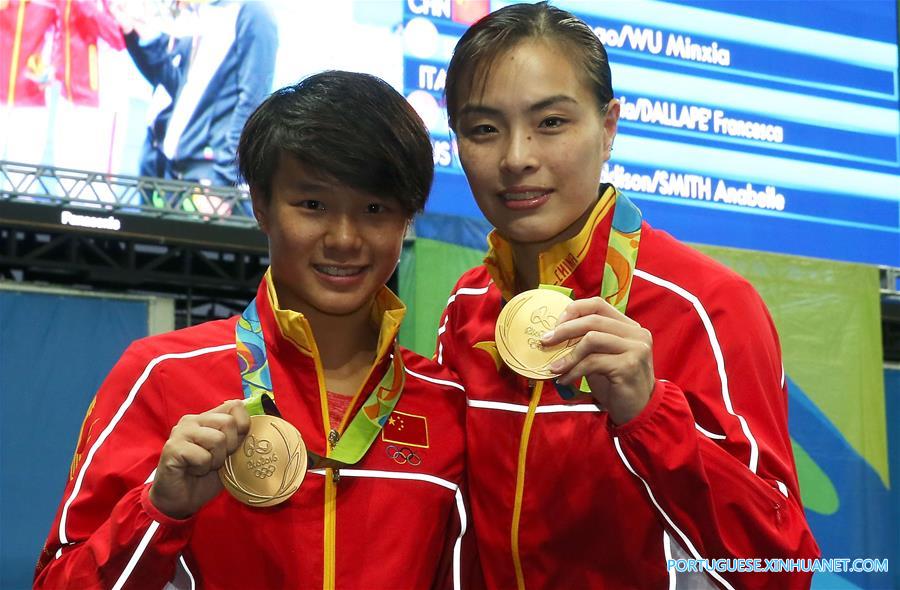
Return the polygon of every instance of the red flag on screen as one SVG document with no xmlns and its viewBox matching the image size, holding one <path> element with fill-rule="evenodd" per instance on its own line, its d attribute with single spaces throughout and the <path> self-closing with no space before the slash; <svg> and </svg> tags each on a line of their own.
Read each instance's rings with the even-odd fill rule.
<svg viewBox="0 0 900 590">
<path fill-rule="evenodd" d="M 454 22 L 465 24 L 472 24 L 490 12 L 490 4 L 489 0 L 452 0 L 451 9 L 451 17 Z"/>
</svg>

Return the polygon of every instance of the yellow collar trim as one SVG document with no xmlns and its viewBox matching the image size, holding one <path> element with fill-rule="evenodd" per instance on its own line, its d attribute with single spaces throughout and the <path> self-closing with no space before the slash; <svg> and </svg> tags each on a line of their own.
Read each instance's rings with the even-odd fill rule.
<svg viewBox="0 0 900 590">
<path fill-rule="evenodd" d="M 371 317 L 372 324 L 379 327 L 379 334 L 376 355 L 376 364 L 388 353 L 399 332 L 400 325 L 406 313 L 406 308 L 402 301 L 385 285 L 376 294 Z M 308 321 L 302 313 L 280 307 L 271 275 L 271 269 L 268 269 L 265 276 L 269 301 L 282 336 L 296 345 L 305 355 L 318 357 L 318 351 L 313 333 Z"/>
<path fill-rule="evenodd" d="M 596 229 L 613 209 L 616 198 L 616 189 L 610 186 L 599 199 L 594 207 L 590 216 L 578 234 L 568 240 L 555 244 L 539 255 L 539 271 L 540 283 L 545 284 L 560 285 L 570 276 L 585 257 Z M 484 260 L 484 264 L 506 300 L 511 299 L 515 294 L 515 268 L 511 244 L 494 229 L 488 236 L 489 251 Z"/>
</svg>

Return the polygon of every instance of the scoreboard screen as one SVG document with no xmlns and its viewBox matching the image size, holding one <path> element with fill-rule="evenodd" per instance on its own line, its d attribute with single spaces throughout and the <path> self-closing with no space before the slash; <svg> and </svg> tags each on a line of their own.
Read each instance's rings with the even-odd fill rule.
<svg viewBox="0 0 900 590">
<path fill-rule="evenodd" d="M 586 20 L 607 48 L 621 116 L 613 157 L 603 172 L 604 179 L 632 195 L 650 223 L 686 241 L 900 267 L 900 113 L 898 109 L 897 0 L 782 0 L 775 2 L 732 0 L 557 0 L 552 3 Z M 443 102 L 447 66 L 457 40 L 471 23 L 510 2 L 497 0 L 332 0 L 323 3 L 288 0 L 215 0 L 200 2 L 165 0 L 72 0 L 70 4 L 28 0 L 0 0 L 0 160 L 125 175 L 161 176 L 215 186 L 238 183 L 233 152 L 243 120 L 268 92 L 326 68 L 365 71 L 382 77 L 403 93 L 429 126 L 435 151 L 436 180 L 428 207 L 429 212 L 481 218 L 462 173 Z M 235 113 L 227 125 L 210 123 L 221 112 Z"/>
<path fill-rule="evenodd" d="M 894 266 L 900 265 L 900 117 L 898 110 L 897 4 L 892 1 L 831 2 L 787 1 L 554 1 L 586 21 L 606 46 L 611 65 L 614 94 L 622 106 L 614 154 L 604 171 L 605 180 L 630 193 L 651 224 L 687 241 Z M 464 180 L 441 101 L 447 66 L 454 44 L 472 19 L 509 2 L 434 1 L 408 0 L 405 13 L 404 90 L 432 129 L 438 175 L 429 208 L 434 212 L 479 216 Z"/>
</svg>

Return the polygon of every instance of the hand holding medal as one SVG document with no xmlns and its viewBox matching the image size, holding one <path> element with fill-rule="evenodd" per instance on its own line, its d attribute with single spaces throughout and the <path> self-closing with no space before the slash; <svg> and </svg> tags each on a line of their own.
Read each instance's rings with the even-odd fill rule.
<svg viewBox="0 0 900 590">
<path fill-rule="evenodd" d="M 237 500 L 251 507 L 265 507 L 277 505 L 290 497 L 300 486 L 306 474 L 308 463 L 307 449 L 299 432 L 293 425 L 277 416 L 263 414 L 250 416 L 250 428 L 242 444 L 228 456 L 219 471 L 219 476 L 227 491 Z"/>
<path fill-rule="evenodd" d="M 609 412 L 610 417 L 615 424 L 620 425 L 637 416 L 647 404 L 655 384 L 652 350 L 652 338 L 649 331 L 619 311 L 601 297 L 573 301 L 559 317 L 557 328 L 541 336 L 543 345 L 549 347 L 577 340 L 578 342 L 567 355 L 559 356 L 549 367 L 551 371 L 560 375 L 558 382 L 564 385 L 575 384 L 585 378 L 596 401 Z"/>
<path fill-rule="evenodd" d="M 250 417 L 242 400 L 230 400 L 202 414 L 183 416 L 173 429 L 163 448 L 150 491 L 150 500 L 161 512 L 173 518 L 182 519 L 191 516 L 223 490 L 217 471 L 225 462 L 227 457 L 241 446 L 250 427 Z"/>
<path fill-rule="evenodd" d="M 241 400 L 230 400 L 202 414 L 183 416 L 173 430 L 163 449 L 150 494 L 151 501 L 160 511 L 171 517 L 181 519 L 191 516 L 221 492 L 223 485 L 233 497 L 245 504 L 256 507 L 275 506 L 288 498 L 300 487 L 307 469 L 307 451 L 299 433 L 293 425 L 277 416 L 263 414 L 262 396 Z M 268 397 L 270 412 L 278 413 Z"/>
<path fill-rule="evenodd" d="M 559 290 L 544 287 L 517 294 L 506 304 L 498 317 L 495 332 L 497 348 L 502 359 L 513 371 L 530 379 L 543 380 L 557 378 L 557 384 L 576 387 L 585 378 L 595 400 L 608 411 L 614 424 L 622 424 L 633 418 L 646 406 L 655 383 L 652 360 L 652 339 L 649 332 L 600 297 L 574 301 Z"/>
</svg>

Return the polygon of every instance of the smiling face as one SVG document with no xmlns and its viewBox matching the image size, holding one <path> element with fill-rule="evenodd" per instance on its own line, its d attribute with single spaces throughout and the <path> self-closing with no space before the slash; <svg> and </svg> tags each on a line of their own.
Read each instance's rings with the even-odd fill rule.
<svg viewBox="0 0 900 590">
<path fill-rule="evenodd" d="M 609 156 L 609 149 L 616 132 L 619 108 L 613 99 L 602 114 L 591 88 L 566 52 L 565 47 L 554 42 L 530 39 L 497 56 L 486 76 L 477 71 L 471 88 L 463 89 L 456 121 L 460 159 L 475 198 L 485 216 L 503 236 L 512 242 L 549 245 L 568 238 L 580 229 L 580 222 L 598 198 L 601 168 Z"/>
<path fill-rule="evenodd" d="M 410 217 L 395 201 L 370 194 L 315 175 L 291 154 L 281 152 L 271 185 L 270 196 L 253 193 L 254 208 L 261 227 L 269 239 L 272 276 L 281 307 L 303 313 L 308 316 L 345 316 L 368 309 L 376 294 L 390 277 L 399 259 L 403 239 Z"/>
</svg>

